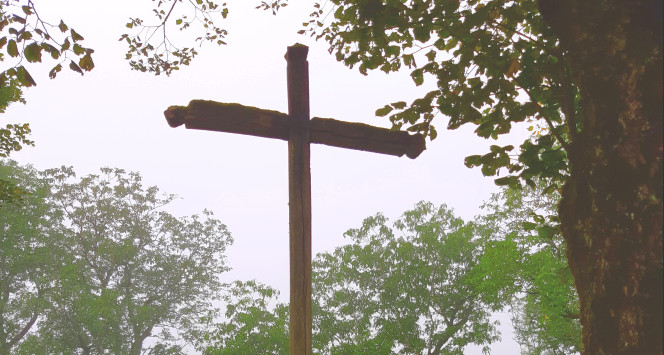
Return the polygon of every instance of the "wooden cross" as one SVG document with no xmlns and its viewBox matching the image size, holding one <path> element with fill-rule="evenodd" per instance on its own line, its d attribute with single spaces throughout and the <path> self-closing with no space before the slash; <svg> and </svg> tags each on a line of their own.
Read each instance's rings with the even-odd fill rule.
<svg viewBox="0 0 664 355">
<path fill-rule="evenodd" d="M 290 317 L 290 355 L 311 354 L 312 321 L 311 306 L 311 200 L 310 173 L 310 143 L 314 143 L 399 156 L 406 155 L 414 160 L 425 148 L 424 137 L 420 134 L 412 135 L 403 131 L 395 131 L 359 123 L 353 123 L 323 118 L 310 119 L 309 106 L 309 88 L 307 55 L 308 47 L 298 44 L 288 47 L 286 54 L 287 66 L 288 114 L 230 103 L 219 103 L 210 101 L 194 100 L 187 107 L 171 106 L 164 113 L 170 127 L 177 127 L 183 124 L 188 128 L 242 134 L 288 140 L 289 185 Z"/>
</svg>

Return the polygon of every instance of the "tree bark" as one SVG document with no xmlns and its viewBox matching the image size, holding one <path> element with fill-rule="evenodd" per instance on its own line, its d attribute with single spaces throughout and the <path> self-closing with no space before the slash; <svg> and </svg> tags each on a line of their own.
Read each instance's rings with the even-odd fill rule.
<svg viewBox="0 0 664 355">
<path fill-rule="evenodd" d="M 583 329 L 583 354 L 662 354 L 662 221 L 663 217 L 662 192 L 662 0 L 610 0 L 598 1 L 576 0 L 539 0 L 540 12 L 556 34 L 572 70 L 573 79 L 580 91 L 580 131 L 569 150 L 570 176 L 564 188 L 559 210 L 563 235 L 566 241 L 569 265 L 573 273 L 580 302 L 580 318 Z"/>
</svg>

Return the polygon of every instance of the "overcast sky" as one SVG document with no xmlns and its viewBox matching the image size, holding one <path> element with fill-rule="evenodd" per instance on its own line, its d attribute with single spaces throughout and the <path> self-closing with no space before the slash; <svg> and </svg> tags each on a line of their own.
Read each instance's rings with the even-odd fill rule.
<svg viewBox="0 0 664 355">
<path fill-rule="evenodd" d="M 54 63 L 33 66 L 30 72 L 39 85 L 26 91 L 27 105 L 13 104 L 2 118 L 2 124 L 30 122 L 36 146 L 13 154 L 12 158 L 42 169 L 64 165 L 74 166 L 79 175 L 96 172 L 101 165 L 141 172 L 146 185 L 156 185 L 163 191 L 181 196 L 169 209 L 177 215 L 198 213 L 204 208 L 211 210 L 230 230 L 235 240 L 227 255 L 232 269 L 223 279 L 254 279 L 280 289 L 282 300 L 288 301 L 288 218 L 287 145 L 286 141 L 219 133 L 169 128 L 162 113 L 169 105 L 187 105 L 192 98 L 229 102 L 287 112 L 285 51 L 288 46 L 298 42 L 309 45 L 311 115 L 389 127 L 389 119 L 374 117 L 375 110 L 390 102 L 415 99 L 435 85 L 432 81 L 416 88 L 407 71 L 386 75 L 380 71 L 365 76 L 336 62 L 324 43 L 296 34 L 312 8 L 294 2 L 277 16 L 253 8 L 259 1 L 229 1 L 230 13 L 223 27 L 229 31 L 228 46 L 205 45 L 191 65 L 168 77 L 131 71 L 124 58 L 125 46 L 118 39 L 129 16 L 150 18 L 151 0 L 92 1 L 88 0 L 35 1 L 41 17 L 56 22 L 61 18 L 85 37 L 84 46 L 94 48 L 95 69 L 84 76 L 65 70 L 54 80 L 48 79 L 47 72 Z M 438 136 L 416 160 L 316 145 L 311 148 L 313 252 L 330 251 L 345 243 L 342 232 L 358 226 L 365 217 L 381 212 L 393 220 L 421 199 L 453 207 L 457 215 L 467 220 L 480 213 L 479 205 L 497 190 L 491 178 L 483 177 L 479 169 L 468 169 L 462 164 L 466 155 L 487 153 L 489 145 L 497 143 L 476 137 L 471 126 L 447 132 L 445 117 L 436 117 Z M 503 343 L 492 346 L 494 354 L 518 353 L 518 345 L 512 341 L 510 327 L 503 327 Z M 502 142 L 518 143 L 523 140 L 522 135 Z M 480 354 L 477 348 L 468 348 L 467 354 Z M 503 326 L 510 321 L 502 317 Z"/>
</svg>

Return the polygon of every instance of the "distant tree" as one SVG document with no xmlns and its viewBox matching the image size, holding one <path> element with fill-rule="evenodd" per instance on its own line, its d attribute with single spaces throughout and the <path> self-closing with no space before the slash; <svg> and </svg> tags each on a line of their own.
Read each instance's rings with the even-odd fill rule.
<svg viewBox="0 0 664 355">
<path fill-rule="evenodd" d="M 492 300 L 499 299 L 502 304 L 511 306 L 512 318 L 515 329 L 515 339 L 521 346 L 523 354 L 575 354 L 581 352 L 581 326 L 579 320 L 579 303 L 570 269 L 567 264 L 565 244 L 560 232 L 559 221 L 555 210 L 559 199 L 558 192 L 543 194 L 544 185 L 539 183 L 537 188 L 513 189 L 506 188 L 496 194 L 483 206 L 488 213 L 476 219 L 484 239 L 484 250 L 477 268 L 476 280 L 482 287 L 481 296 Z"/>
<path fill-rule="evenodd" d="M 209 355 L 244 354 L 288 354 L 289 343 L 288 328 L 288 305 L 278 302 L 279 291 L 268 286 L 254 281 L 243 282 L 236 281 L 233 283 L 225 286 L 222 298 L 225 304 L 225 313 L 221 316 L 224 320 L 220 322 L 216 321 L 213 313 L 206 317 L 207 330 L 199 335 L 198 347 Z"/>
<path fill-rule="evenodd" d="M 313 263 L 314 348 L 323 354 L 356 353 L 461 354 L 466 345 L 473 343 L 487 345 L 499 338 L 494 323 L 489 322 L 489 312 L 509 308 L 515 328 L 515 339 L 521 346 L 523 354 L 573 354 L 581 351 L 581 332 L 578 300 L 565 256 L 565 246 L 560 233 L 555 209 L 559 196 L 555 193 L 543 194 L 544 184 L 535 189 L 516 190 L 505 188 L 483 205 L 487 213 L 476 218 L 474 223 L 463 223 L 445 205 L 437 208 L 430 203 L 420 203 L 391 225 L 382 214 L 365 219 L 361 228 L 349 230 L 345 235 L 352 240 L 350 244 L 316 256 Z M 197 339 L 207 339 L 199 346 L 210 354 L 261 353 L 286 353 L 288 345 L 287 322 L 287 305 L 277 302 L 278 291 L 259 283 L 238 281 L 227 286 L 223 298 L 226 303 L 226 315 L 208 316 Z"/>
<path fill-rule="evenodd" d="M 479 289 L 472 276 L 481 252 L 475 233 L 475 227 L 454 216 L 451 210 L 444 205 L 437 207 L 430 203 L 421 202 L 391 225 L 381 213 L 365 219 L 360 228 L 348 230 L 345 235 L 352 242 L 331 252 L 317 255 L 313 264 L 314 348 L 322 353 L 344 353 L 387 354 L 391 353 L 424 354 L 463 354 L 463 349 L 469 344 L 487 345 L 499 339 L 495 323 L 489 320 L 491 309 L 500 305 L 482 300 Z"/>
<path fill-rule="evenodd" d="M 313 263 L 313 309 L 314 313 L 313 348 L 321 354 L 386 354 L 398 352 L 412 354 L 462 354 L 465 346 L 471 343 L 487 345 L 498 339 L 496 324 L 489 320 L 491 307 L 500 307 L 498 303 L 488 304 L 479 297 L 477 285 L 473 283 L 473 269 L 477 264 L 480 251 L 474 233 L 475 227 L 455 217 L 446 206 L 436 207 L 429 203 L 420 203 L 412 210 L 407 212 L 390 227 L 386 218 L 380 214 L 365 219 L 361 228 L 348 230 L 345 235 L 353 242 L 349 245 L 337 248 L 334 252 L 317 254 Z M 288 306 L 277 302 L 278 291 L 256 282 L 237 282 L 228 286 L 223 298 L 226 303 L 226 311 L 221 323 L 212 316 L 205 318 L 211 332 L 199 336 L 207 348 L 206 355 L 257 353 L 286 354 L 288 350 Z"/>
<path fill-rule="evenodd" d="M 50 302 L 39 317 L 39 331 L 26 342 L 23 353 L 83 353 L 139 354 L 143 351 L 162 354 L 182 353 L 175 342 L 204 316 L 221 289 L 219 275 L 227 269 L 223 253 L 232 240 L 227 229 L 206 210 L 202 216 L 176 218 L 162 209 L 175 198 L 171 195 L 161 196 L 157 187 L 143 187 L 140 175 L 117 169 L 102 168 L 100 175 L 88 175 L 76 181 L 72 168 L 47 170 L 44 176 L 51 185 L 41 196 L 56 207 L 61 221 L 49 217 L 38 229 L 58 236 L 57 243 L 31 243 L 19 232 L 49 215 L 17 213 L 30 220 L 8 220 L 9 232 L 2 235 L 24 241 L 14 248 L 2 248 L 3 253 L 11 253 L 29 260 L 43 262 L 52 254 L 64 256 L 55 278 L 47 278 Z M 14 297 L 12 306 L 25 318 L 35 306 L 19 304 L 41 295 L 39 280 L 25 279 L 22 292 L 31 297 Z M 154 347 L 148 349 L 145 342 L 149 337 Z M 31 248 L 40 248 L 37 256 Z M 2 219 L 9 218 L 11 214 L 2 214 Z M 41 266 L 37 271 L 51 270 Z"/>
<path fill-rule="evenodd" d="M 0 202 L 0 355 L 6 355 L 15 350 L 35 329 L 39 320 L 43 318 L 44 314 L 52 305 L 54 290 L 57 284 L 58 271 L 62 264 L 63 256 L 59 249 L 62 245 L 62 236 L 50 227 L 59 224 L 60 217 L 57 211 L 49 202 L 50 189 L 47 181 L 41 178 L 39 172 L 29 166 L 19 166 L 16 162 L 0 160 L 0 179 L 4 179 L 21 191 L 21 200 L 11 203 Z"/>
</svg>

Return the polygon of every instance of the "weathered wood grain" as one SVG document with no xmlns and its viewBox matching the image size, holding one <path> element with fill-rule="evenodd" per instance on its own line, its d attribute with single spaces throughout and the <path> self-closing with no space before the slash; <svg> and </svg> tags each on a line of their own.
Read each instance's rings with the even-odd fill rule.
<svg viewBox="0 0 664 355">
<path fill-rule="evenodd" d="M 164 113 L 169 125 L 176 127 L 184 124 L 186 128 L 191 129 L 205 130 L 240 134 L 288 140 L 289 130 L 289 124 L 288 115 L 277 111 L 266 110 L 234 103 L 221 103 L 212 101 L 194 100 L 187 106 L 171 106 Z"/>
<path fill-rule="evenodd" d="M 329 118 L 316 118 L 302 121 L 290 120 L 288 115 L 277 111 L 265 110 L 233 103 L 221 103 L 210 101 L 193 100 L 187 107 L 181 106 L 171 106 L 164 113 L 169 125 L 176 127 L 183 124 L 188 128 L 221 132 L 233 133 L 288 140 L 290 129 L 296 127 L 310 131 L 310 142 L 313 143 L 398 156 L 406 155 L 414 160 L 426 148 L 424 136 L 420 134 L 410 134 L 404 131 L 396 131 L 364 124 L 341 121 Z"/>
<path fill-rule="evenodd" d="M 309 130 L 304 127 L 309 120 L 309 100 L 307 47 L 294 47 L 289 47 L 286 55 L 287 65 L 287 84 L 290 122 L 301 123 L 290 128 L 288 140 L 289 186 L 289 226 L 290 236 L 289 240 L 290 262 L 290 296 L 289 351 L 290 355 L 308 355 L 312 353 L 311 260 L 311 191 Z"/>
<path fill-rule="evenodd" d="M 412 159 L 418 157 L 426 147 L 424 136 L 420 134 L 410 134 L 404 131 L 396 131 L 384 128 L 376 127 L 361 123 L 346 122 L 328 118 L 320 118 L 316 117 L 311 120 L 310 126 L 311 142 L 320 144 L 365 151 L 398 156 L 405 155 Z"/>
</svg>

